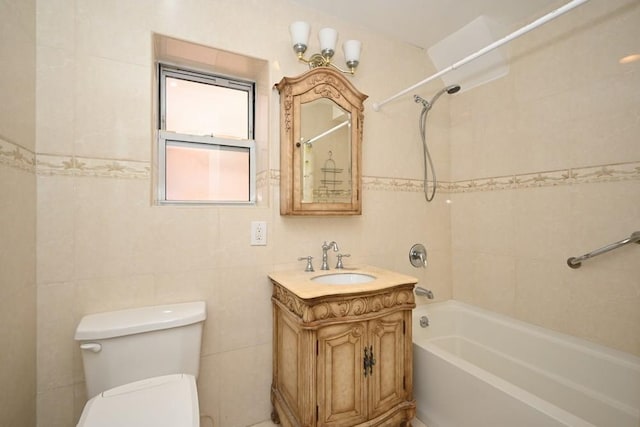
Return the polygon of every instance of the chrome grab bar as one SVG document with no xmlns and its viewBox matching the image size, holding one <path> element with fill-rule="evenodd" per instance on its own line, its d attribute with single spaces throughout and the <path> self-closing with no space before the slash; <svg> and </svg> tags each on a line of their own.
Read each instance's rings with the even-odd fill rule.
<svg viewBox="0 0 640 427">
<path fill-rule="evenodd" d="M 602 254 L 618 248 L 627 244 L 632 243 L 640 243 L 640 231 L 635 231 L 627 238 L 600 248 L 588 253 L 578 257 L 572 257 L 567 259 L 567 263 L 569 267 L 576 269 L 580 267 L 582 262 L 588 259 Z"/>
</svg>

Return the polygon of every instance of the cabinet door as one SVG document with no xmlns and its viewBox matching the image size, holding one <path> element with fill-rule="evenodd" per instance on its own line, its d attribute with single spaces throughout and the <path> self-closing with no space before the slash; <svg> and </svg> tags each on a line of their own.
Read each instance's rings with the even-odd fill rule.
<svg viewBox="0 0 640 427">
<path fill-rule="evenodd" d="M 405 324 L 405 312 L 397 312 L 369 322 L 368 327 L 369 333 L 368 342 L 372 344 L 375 362 L 372 375 L 368 377 L 369 387 L 369 407 L 370 419 L 380 415 L 402 401 L 406 399 L 405 384 Z"/>
<path fill-rule="evenodd" d="M 367 393 L 363 371 L 363 367 L 366 332 L 366 327 L 364 323 L 345 324 L 328 326 L 318 330 L 317 369 L 317 426 L 338 427 L 351 426 L 367 421 Z"/>
<path fill-rule="evenodd" d="M 317 67 L 297 77 L 284 77 L 276 86 L 280 94 L 280 215 L 360 215 L 362 210 L 362 152 L 361 148 L 364 118 L 364 102 L 367 96 L 356 89 L 351 80 L 330 67 Z"/>
</svg>

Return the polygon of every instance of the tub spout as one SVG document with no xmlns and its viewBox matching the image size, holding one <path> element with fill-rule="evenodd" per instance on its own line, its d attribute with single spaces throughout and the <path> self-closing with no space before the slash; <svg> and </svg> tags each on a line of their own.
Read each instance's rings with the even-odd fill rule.
<svg viewBox="0 0 640 427">
<path fill-rule="evenodd" d="M 416 287 L 415 290 L 415 294 L 419 296 L 425 296 L 429 299 L 434 299 L 434 295 L 432 291 L 421 287 Z"/>
</svg>

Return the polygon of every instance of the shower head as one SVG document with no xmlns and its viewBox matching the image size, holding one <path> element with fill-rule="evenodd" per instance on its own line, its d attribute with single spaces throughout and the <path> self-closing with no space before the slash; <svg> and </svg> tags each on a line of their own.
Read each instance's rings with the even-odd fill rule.
<svg viewBox="0 0 640 427">
<path fill-rule="evenodd" d="M 444 88 L 437 92 L 430 101 L 428 101 L 417 95 L 414 95 L 414 101 L 417 103 L 422 103 L 423 107 L 427 109 L 431 109 L 436 100 L 442 95 L 446 92 L 448 94 L 454 94 L 461 90 L 461 86 L 456 84 L 455 85 L 451 85 Z"/>
<path fill-rule="evenodd" d="M 446 92 L 448 94 L 454 94 L 458 92 L 461 88 L 460 85 L 451 85 L 442 89 L 436 93 L 429 103 L 431 107 L 435 103 L 438 98 Z"/>
<path fill-rule="evenodd" d="M 456 84 L 457 85 L 451 85 L 445 88 L 447 93 L 450 94 L 454 94 L 461 90 L 461 86 Z"/>
</svg>

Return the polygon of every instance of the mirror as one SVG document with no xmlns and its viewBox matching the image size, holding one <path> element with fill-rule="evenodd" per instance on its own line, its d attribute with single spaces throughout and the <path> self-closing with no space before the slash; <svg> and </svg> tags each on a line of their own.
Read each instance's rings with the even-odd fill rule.
<svg viewBox="0 0 640 427">
<path fill-rule="evenodd" d="M 320 67 L 294 78 L 284 78 L 276 86 L 281 95 L 281 137 L 280 194 L 282 215 L 361 215 L 361 158 L 362 126 L 364 115 L 363 101 L 368 97 L 355 89 L 352 84 L 336 71 Z"/>
<path fill-rule="evenodd" d="M 300 138 L 302 152 L 300 157 L 302 198 L 301 203 L 349 203 L 351 198 L 351 161 L 350 114 L 330 99 L 322 98 L 301 105 Z"/>
</svg>

